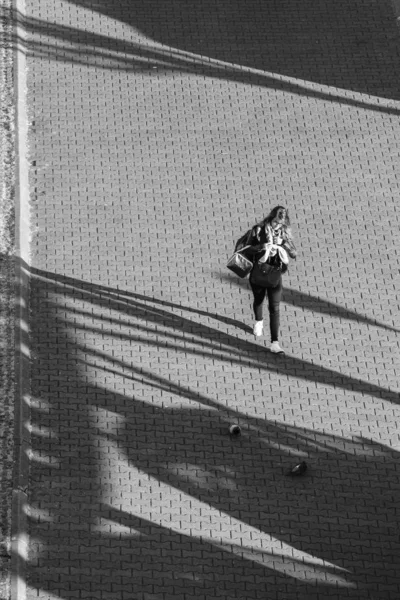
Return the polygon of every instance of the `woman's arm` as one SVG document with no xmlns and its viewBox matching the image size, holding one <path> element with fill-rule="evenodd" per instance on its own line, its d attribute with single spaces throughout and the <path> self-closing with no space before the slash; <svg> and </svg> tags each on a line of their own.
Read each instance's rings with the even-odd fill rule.
<svg viewBox="0 0 400 600">
<path fill-rule="evenodd" d="M 297 255 L 297 251 L 292 240 L 286 240 L 282 245 L 282 246 L 287 252 L 291 258 L 296 259 Z"/>
<path fill-rule="evenodd" d="M 290 233 L 286 232 L 284 236 L 284 240 L 283 241 L 282 246 L 287 252 L 291 258 L 296 259 L 297 255 L 297 251 L 291 235 Z"/>
<path fill-rule="evenodd" d="M 260 237 L 261 227 L 257 226 L 253 228 L 248 244 L 251 246 L 245 250 L 246 255 L 253 257 L 257 254 L 263 251 L 265 245 L 260 241 Z"/>
</svg>

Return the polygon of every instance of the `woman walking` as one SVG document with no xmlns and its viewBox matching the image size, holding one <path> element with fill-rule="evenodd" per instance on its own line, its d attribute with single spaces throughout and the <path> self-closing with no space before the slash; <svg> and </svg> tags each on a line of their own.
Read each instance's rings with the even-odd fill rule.
<svg viewBox="0 0 400 600">
<path fill-rule="evenodd" d="M 292 238 L 288 210 L 282 206 L 276 206 L 263 221 L 253 228 L 248 243 L 251 247 L 246 250 L 246 256 L 253 256 L 254 264 L 266 262 L 267 257 L 277 253 L 281 247 L 292 258 L 296 258 L 297 254 Z M 271 352 L 276 353 L 284 353 L 279 343 L 280 304 L 282 297 L 282 273 L 278 277 L 278 282 L 272 285 L 268 284 L 263 285 L 255 282 L 254 266 L 249 280 L 254 298 L 253 307 L 255 317 L 254 334 L 257 338 L 262 335 L 264 326 L 263 313 L 263 305 L 266 295 L 268 299 L 269 320 L 271 340 Z"/>
</svg>

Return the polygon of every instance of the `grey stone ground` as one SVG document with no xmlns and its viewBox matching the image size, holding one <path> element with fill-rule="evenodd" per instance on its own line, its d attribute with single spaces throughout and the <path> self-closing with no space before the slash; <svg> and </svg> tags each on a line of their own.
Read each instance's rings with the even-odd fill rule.
<svg viewBox="0 0 400 600">
<path fill-rule="evenodd" d="M 12 484 L 13 466 L 14 366 L 14 262 L 13 254 L 14 244 L 14 212 L 13 208 L 14 198 L 13 192 L 15 163 L 14 158 L 14 137 L 13 133 L 14 117 L 13 94 L 13 70 L 11 40 L 11 28 L 9 13 L 11 4 L 9 0 L 0 0 L 0 34 L 2 42 L 0 48 L 0 183 L 1 187 L 0 198 L 0 598 L 7 600 L 10 592 L 10 540 Z"/>
<path fill-rule="evenodd" d="M 28 90 L 31 120 L 31 194 L 35 235 L 32 263 L 32 443 L 29 499 L 30 543 L 28 562 L 28 599 L 88 598 L 109 600 L 318 599 L 397 600 L 400 594 L 398 521 L 399 515 L 399 309 L 398 305 L 400 106 L 400 38 L 390 1 L 318 2 L 213 0 L 185 1 L 28 0 L 26 25 L 30 42 Z M 224 265 L 237 236 L 278 201 L 289 206 L 300 253 L 286 278 L 281 337 L 288 354 L 281 359 L 268 353 L 268 340 L 254 342 L 248 285 L 227 272 Z M 285 477 L 286 468 L 304 457 L 310 465 L 307 477 L 295 482 Z M 243 438 L 233 443 L 227 434 L 228 425 L 238 420 L 243 429 Z"/>
</svg>

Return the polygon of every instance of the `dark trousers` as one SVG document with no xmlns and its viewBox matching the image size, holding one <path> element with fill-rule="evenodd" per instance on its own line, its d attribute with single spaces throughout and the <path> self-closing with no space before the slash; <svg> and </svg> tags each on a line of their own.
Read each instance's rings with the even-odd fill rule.
<svg viewBox="0 0 400 600">
<path fill-rule="evenodd" d="M 263 303 L 267 295 L 268 298 L 268 305 L 270 324 L 271 342 L 278 341 L 279 333 L 280 311 L 280 304 L 282 297 L 282 292 L 283 288 L 282 283 L 282 277 L 279 283 L 276 287 L 268 287 L 268 288 L 250 283 L 254 298 L 253 307 L 255 318 L 258 322 L 263 319 Z"/>
</svg>

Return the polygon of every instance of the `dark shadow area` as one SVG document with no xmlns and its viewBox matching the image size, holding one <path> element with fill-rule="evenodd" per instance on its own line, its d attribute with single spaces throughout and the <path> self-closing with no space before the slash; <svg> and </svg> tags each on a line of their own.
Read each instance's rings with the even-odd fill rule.
<svg viewBox="0 0 400 600">
<path fill-rule="evenodd" d="M 362 315 L 354 311 L 345 308 L 333 302 L 328 301 L 316 296 L 286 287 L 284 286 L 283 301 L 296 307 L 320 314 L 356 322 L 380 328 L 389 331 L 400 332 L 400 329 L 388 325 Z M 248 279 L 240 279 L 237 277 L 233 277 L 229 274 L 220 275 L 223 280 L 241 288 L 248 288 Z"/>
<path fill-rule="evenodd" d="M 102 349 L 82 339 L 78 316 L 85 320 L 84 312 L 74 313 L 72 300 L 88 303 L 88 314 L 83 330 L 94 330 L 88 319 L 100 319 L 96 309 L 106 306 L 117 314 L 110 323 L 118 324 L 118 313 L 130 314 L 139 325 L 145 314 L 148 328 L 170 322 L 188 336 L 189 321 L 170 314 L 141 297 L 36 270 L 32 284 L 33 336 L 36 356 L 32 371 L 32 449 L 30 531 L 32 542 L 30 586 L 65 599 L 78 592 L 94 598 L 126 600 L 147 598 L 254 599 L 267 596 L 289 600 L 317 600 L 340 597 L 361 600 L 400 586 L 397 567 L 400 546 L 395 526 L 400 483 L 398 452 L 371 439 L 319 432 L 242 413 L 220 404 L 212 397 L 157 373 L 157 366 L 124 365 L 123 376 L 146 378 L 151 393 L 144 395 L 133 384 L 121 393 L 87 379 L 87 367 L 94 352 L 103 354 L 112 370 L 123 365 L 110 346 Z M 162 408 L 153 402 L 151 390 L 164 389 L 195 401 L 192 406 Z M 306 476 L 297 480 L 284 474 L 301 457 L 310 465 Z M 221 332 L 201 326 L 200 335 L 219 352 Z M 228 425 L 239 420 L 243 436 L 234 442 L 228 435 Z M 160 344 L 144 332 L 138 343 Z M 239 348 L 232 337 L 227 336 L 233 357 Z M 257 356 L 252 344 L 245 343 L 251 358 Z M 115 339 L 121 342 L 121 327 L 115 327 Z"/>
<path fill-rule="evenodd" d="M 30 51 L 34 56 L 104 68 L 143 72 L 159 70 L 193 73 L 201 76 L 226 79 L 250 85 L 261 86 L 391 114 L 399 114 L 399 109 L 347 95 L 339 90 L 356 92 L 394 100 L 400 99 L 400 92 L 395 75 L 400 65 L 400 40 L 390 0 L 367 5 L 359 0 L 350 9 L 347 2 L 326 4 L 318 9 L 311 0 L 292 6 L 292 0 L 285 6 L 277 2 L 248 2 L 244 0 L 218 0 L 214 2 L 190 2 L 175 0 L 160 7 L 155 0 L 114 3 L 86 1 L 72 3 L 102 14 L 132 27 L 133 37 L 136 29 L 150 41 L 132 41 L 114 38 L 106 33 L 95 33 L 82 28 L 14 15 L 28 33 Z M 332 90 L 318 89 L 318 85 L 331 86 Z"/>
<path fill-rule="evenodd" d="M 15 365 L 15 333 L 14 329 L 16 308 L 15 295 L 15 257 L 5 252 L 0 252 L 0 409 L 0 596 L 2 600 L 6 600 L 6 593 L 10 584 L 12 527 L 11 522 L 13 492 L 15 484 L 14 474 L 15 464 L 15 448 L 18 442 L 14 430 L 17 410 L 15 406 L 15 379 L 14 375 Z M 2 222 L 2 230 L 8 232 Z M 4 195 L 2 199 L 3 203 L 8 197 Z M 4 210 L 4 203 L 1 209 Z"/>
<path fill-rule="evenodd" d="M 111 3 L 107 0 L 100 0 L 93 6 L 92 0 L 69 0 L 74 4 L 93 10 L 138 29 L 148 37 L 169 47 L 254 69 L 278 73 L 285 76 L 374 95 L 400 98 L 398 85 L 392 81 L 400 61 L 400 41 L 392 5 L 389 0 L 377 0 L 366 3 L 361 0 L 349 3 L 345 0 L 335 2 L 307 0 L 299 3 L 294 0 L 279 1 L 241 0 L 203 0 L 199 1 L 175 0 L 161 4 L 156 0 L 132 0 L 128 2 Z"/>
</svg>

